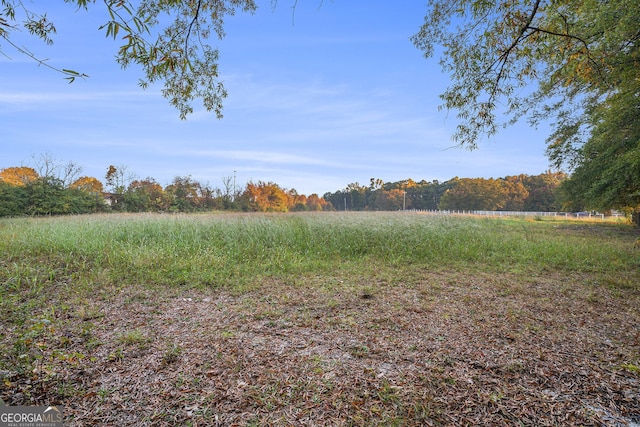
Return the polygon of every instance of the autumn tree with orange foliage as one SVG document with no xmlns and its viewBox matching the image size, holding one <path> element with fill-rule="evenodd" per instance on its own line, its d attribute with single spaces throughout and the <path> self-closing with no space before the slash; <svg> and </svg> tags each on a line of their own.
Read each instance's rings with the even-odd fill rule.
<svg viewBox="0 0 640 427">
<path fill-rule="evenodd" d="M 135 180 L 131 182 L 123 196 L 123 200 L 125 204 L 127 211 L 134 212 L 161 211 L 165 211 L 169 208 L 171 199 L 159 183 L 152 178 L 149 177 L 143 180 Z"/>
<path fill-rule="evenodd" d="M 440 209 L 449 210 L 482 210 L 486 211 L 505 210 L 520 210 L 524 205 L 524 201 L 528 195 L 526 188 L 519 182 L 513 179 L 509 180 L 505 179 L 461 178 L 463 179 L 455 178 L 452 187 L 446 191 L 441 200 L 440 205 Z"/>
<path fill-rule="evenodd" d="M 24 186 L 30 182 L 37 180 L 39 177 L 38 173 L 33 168 L 21 166 L 22 167 L 10 167 L 0 170 L 0 180 L 8 184 L 16 186 Z"/>
<path fill-rule="evenodd" d="M 288 199 L 288 211 L 304 211 L 308 210 L 306 204 L 307 199 L 305 195 L 298 193 L 296 189 L 291 189 L 286 192 Z"/>
<path fill-rule="evenodd" d="M 240 205 L 242 209 L 246 211 L 269 212 L 287 212 L 289 208 L 290 195 L 275 183 L 259 181 L 255 183 L 251 181 L 247 185 L 240 197 Z"/>
<path fill-rule="evenodd" d="M 312 211 L 323 211 L 332 210 L 333 206 L 327 201 L 323 198 L 314 193 L 306 197 L 306 202 L 307 210 Z"/>
<path fill-rule="evenodd" d="M 375 210 L 384 210 L 386 211 L 401 210 L 406 207 L 406 195 L 405 190 L 398 189 L 385 190 L 383 189 L 379 190 L 377 194 L 371 207 Z"/>
<path fill-rule="evenodd" d="M 104 191 L 104 187 L 101 181 L 94 177 L 85 176 L 78 179 L 71 184 L 70 187 L 71 188 L 87 191 L 87 192 L 101 195 Z"/>
<path fill-rule="evenodd" d="M 34 169 L 23 167 L 5 168 L 0 174 L 0 216 L 43 215 L 56 215 L 90 213 L 102 211 L 105 207 L 101 191 L 94 191 L 96 187 L 101 188 L 101 182 L 87 177 L 76 181 L 74 186 L 65 187 L 62 180 L 54 177 L 46 176 L 38 176 Z"/>
</svg>

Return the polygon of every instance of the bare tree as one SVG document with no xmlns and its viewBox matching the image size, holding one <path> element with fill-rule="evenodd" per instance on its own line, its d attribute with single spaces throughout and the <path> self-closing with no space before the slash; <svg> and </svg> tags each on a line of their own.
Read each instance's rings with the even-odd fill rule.
<svg viewBox="0 0 640 427">
<path fill-rule="evenodd" d="M 80 166 L 72 161 L 68 161 L 62 168 L 60 178 L 62 182 L 64 187 L 67 188 L 75 181 L 79 178 L 83 170 L 82 166 Z"/>
<path fill-rule="evenodd" d="M 34 168 L 40 177 L 48 179 L 53 179 L 58 181 L 66 188 L 70 186 L 81 174 L 83 170 L 81 166 L 71 160 L 65 164 L 55 158 L 52 154 L 47 152 L 37 156 L 33 154 Z"/>
<path fill-rule="evenodd" d="M 234 181 L 234 177 L 232 176 L 227 176 L 222 178 L 223 188 L 224 186 L 224 191 L 223 195 L 225 202 L 231 202 L 235 197 Z"/>
<path fill-rule="evenodd" d="M 35 153 L 32 157 L 34 164 L 34 168 L 38 173 L 39 176 L 45 178 L 56 178 L 55 174 L 57 169 L 59 169 L 59 165 L 56 160 L 51 153 L 47 152 L 46 153 L 42 153 L 36 156 Z"/>
<path fill-rule="evenodd" d="M 107 170 L 105 178 L 107 184 L 110 188 L 112 192 L 118 194 L 122 194 L 131 182 L 135 181 L 135 174 L 128 172 L 128 167 L 124 165 L 117 166 L 110 165 Z"/>
</svg>

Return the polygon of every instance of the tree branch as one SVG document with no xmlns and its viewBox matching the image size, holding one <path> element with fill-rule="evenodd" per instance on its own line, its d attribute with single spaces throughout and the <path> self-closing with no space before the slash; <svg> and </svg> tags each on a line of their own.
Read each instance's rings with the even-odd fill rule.
<svg viewBox="0 0 640 427">
<path fill-rule="evenodd" d="M 603 83 L 607 81 L 606 76 L 603 70 L 601 65 L 597 62 L 591 54 L 591 51 L 587 42 L 582 38 L 568 33 L 568 30 L 564 33 L 559 33 L 541 28 L 529 26 L 528 28 L 534 32 L 532 34 L 537 32 L 557 37 L 561 37 L 566 38 L 577 41 L 583 45 L 586 56 L 588 60 L 593 66 L 602 79 Z"/>
<path fill-rule="evenodd" d="M 19 46 L 14 43 L 5 35 L 0 35 L 2 38 L 20 53 L 30 58 L 36 62 L 40 65 L 44 66 L 61 74 L 66 75 L 65 79 L 69 80 L 69 83 L 72 83 L 77 77 L 84 78 L 89 77 L 87 74 L 81 73 L 71 70 L 58 68 L 47 63 L 48 59 L 41 59 L 37 57 L 31 52 L 24 48 Z"/>
<path fill-rule="evenodd" d="M 538 32 L 555 36 L 567 38 L 579 41 L 582 45 L 583 44 L 586 50 L 589 51 L 589 47 L 586 41 L 579 37 L 566 33 L 559 33 L 543 29 L 542 28 L 530 26 L 526 28 L 535 31 L 533 32 Z"/>
<path fill-rule="evenodd" d="M 193 19 L 191 21 L 188 28 L 187 33 L 185 37 L 185 43 L 184 52 L 187 56 L 189 40 L 193 26 L 197 23 L 199 17 L 199 13 L 201 8 L 201 4 L 202 0 L 198 0 L 197 7 L 196 5 L 195 15 Z"/>
<path fill-rule="evenodd" d="M 501 53 L 499 57 L 487 68 L 483 75 L 487 75 L 496 65 L 501 63 L 501 66 L 499 67 L 498 74 L 494 82 L 490 97 L 490 101 L 494 98 L 498 87 L 504 73 L 508 58 L 511 53 L 521 41 L 530 35 L 525 35 L 527 29 L 531 28 L 530 26 L 539 8 L 540 0 L 537 0 L 534 5 L 532 10 L 527 20 L 520 30 L 518 35 L 507 49 Z"/>
</svg>

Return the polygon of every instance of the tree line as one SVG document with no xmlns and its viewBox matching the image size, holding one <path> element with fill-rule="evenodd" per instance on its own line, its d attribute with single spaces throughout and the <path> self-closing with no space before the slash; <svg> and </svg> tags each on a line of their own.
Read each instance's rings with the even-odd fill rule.
<svg viewBox="0 0 640 427">
<path fill-rule="evenodd" d="M 392 182 L 371 178 L 368 186 L 357 183 L 348 184 L 345 189 L 326 193 L 322 196 L 300 194 L 294 189 L 286 189 L 273 182 L 251 181 L 237 188 L 234 177 L 222 177 L 222 187 L 215 187 L 198 181 L 189 176 L 177 176 L 164 187 L 153 178 L 138 179 L 124 166 L 108 166 L 103 181 L 93 177 L 81 176 L 82 168 L 71 162 L 64 164 L 58 163 L 47 154 L 36 159 L 36 167 L 19 166 L 0 169 L 0 216 L 84 214 L 102 212 L 198 212 L 218 210 L 253 212 L 271 212 L 347 210 L 352 211 L 434 210 L 532 211 L 536 212 L 585 211 L 588 205 L 583 200 L 572 197 L 571 181 L 565 173 L 548 171 L 538 175 L 518 175 L 501 178 L 455 178 L 442 182 L 437 180 L 416 182 L 412 179 Z"/>
<path fill-rule="evenodd" d="M 369 186 L 352 183 L 343 190 L 332 193 L 326 193 L 323 197 L 338 210 L 401 210 L 405 209 L 434 210 L 541 211 L 582 210 L 583 206 L 571 206 L 560 185 L 568 179 L 565 173 L 548 171 L 542 174 L 533 176 L 526 175 L 508 176 L 504 178 L 455 178 L 442 182 L 435 180 L 430 182 L 423 180 L 419 182 L 409 179 L 396 182 L 384 182 L 380 179 L 371 178 Z"/>
<path fill-rule="evenodd" d="M 45 156 L 45 167 L 41 161 L 38 167 L 10 167 L 0 170 L 0 216 L 84 214 L 102 212 L 194 212 L 222 210 L 274 212 L 333 210 L 331 204 L 316 194 L 306 195 L 300 194 L 294 189 L 285 189 L 274 183 L 260 181 L 247 183 L 244 187 L 236 188 L 233 177 L 224 177 L 222 189 L 201 183 L 189 176 L 177 176 L 165 188 L 152 178 L 138 179 L 123 166 L 108 166 L 103 182 L 95 177 L 80 176 L 81 169 L 73 164 L 57 165 Z"/>
</svg>

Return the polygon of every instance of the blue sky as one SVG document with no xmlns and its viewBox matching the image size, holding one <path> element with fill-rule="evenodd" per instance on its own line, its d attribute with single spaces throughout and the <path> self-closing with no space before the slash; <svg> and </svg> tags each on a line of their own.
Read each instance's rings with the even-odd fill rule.
<svg viewBox="0 0 640 427">
<path fill-rule="evenodd" d="M 441 70 L 437 58 L 425 59 L 408 38 L 418 30 L 426 10 L 423 2 L 354 1 L 300 1 L 293 16 L 290 2 L 281 0 L 273 11 L 269 1 L 261 1 L 255 15 L 241 13 L 226 19 L 226 39 L 214 42 L 220 49 L 220 77 L 229 92 L 221 121 L 195 103 L 195 112 L 184 122 L 161 95 L 159 87 L 143 90 L 138 87 L 139 70 L 134 66 L 124 71 L 113 60 L 119 45 L 97 28 L 107 20 L 99 1 L 87 13 L 62 2 L 34 2 L 33 9 L 44 7 L 58 30 L 52 47 L 19 35 L 13 38 L 53 65 L 86 73 L 91 77 L 68 84 L 60 75 L 34 63 L 0 40 L 0 123 L 2 151 L 0 169 L 12 166 L 33 166 L 34 158 L 46 153 L 63 163 L 71 161 L 83 167 L 83 174 L 103 179 L 109 165 L 123 166 L 138 178 L 152 177 L 165 186 L 176 176 L 188 176 L 214 187 L 222 187 L 222 178 L 235 175 L 239 186 L 250 180 L 270 181 L 303 194 L 334 192 L 355 181 L 367 186 L 371 177 L 389 182 L 408 178 L 445 181 L 454 177 L 499 177 L 523 173 L 534 175 L 546 171 L 549 163 L 544 153 L 548 128 L 532 129 L 524 122 L 501 131 L 497 136 L 481 141 L 478 151 L 457 148 L 450 138 L 457 124 L 455 112 L 438 111 L 439 95 L 448 86 L 448 77 Z"/>
</svg>

